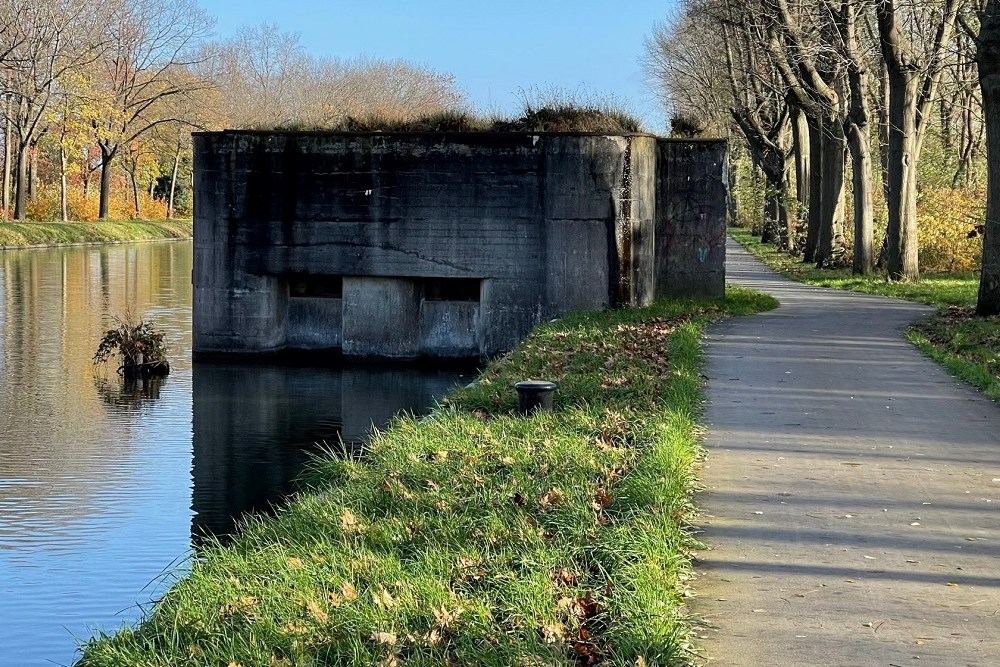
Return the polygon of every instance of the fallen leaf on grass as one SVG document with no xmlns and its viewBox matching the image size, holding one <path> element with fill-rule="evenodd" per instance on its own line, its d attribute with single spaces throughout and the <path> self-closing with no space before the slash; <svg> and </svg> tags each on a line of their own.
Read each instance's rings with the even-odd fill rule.
<svg viewBox="0 0 1000 667">
<path fill-rule="evenodd" d="M 324 624 L 328 621 L 329 616 L 320 604 L 314 600 L 310 599 L 306 601 L 306 608 L 310 615 L 318 621 L 319 623 Z"/>
<path fill-rule="evenodd" d="M 571 571 L 564 567 L 561 567 L 551 572 L 550 576 L 553 581 L 557 583 L 563 583 L 567 585 L 572 585 L 576 583 L 576 576 Z"/>
<path fill-rule="evenodd" d="M 439 646 L 442 641 L 442 637 L 441 633 L 438 628 L 433 628 L 423 638 L 426 643 L 430 646 Z"/>
<path fill-rule="evenodd" d="M 373 592 L 373 597 L 376 604 L 385 608 L 390 609 L 395 607 L 398 605 L 398 601 L 394 599 L 390 593 L 384 587 L 380 587 L 379 591 Z"/>
<path fill-rule="evenodd" d="M 565 630 L 563 625 L 559 622 L 551 622 L 543 625 L 541 629 L 542 638 L 547 643 L 553 644 L 563 639 Z"/>
<path fill-rule="evenodd" d="M 352 584 L 348 582 L 343 582 L 341 589 L 344 600 L 348 601 L 352 601 L 358 598 L 358 594 L 355 588 Z"/>
<path fill-rule="evenodd" d="M 432 608 L 436 624 L 439 628 L 446 629 L 455 623 L 463 611 L 462 608 L 458 608 L 453 611 L 448 610 L 443 606 L 439 608 Z"/>
<path fill-rule="evenodd" d="M 390 632 L 373 632 L 371 636 L 372 640 L 378 643 L 392 647 L 396 645 L 397 641 L 397 635 Z"/>
<path fill-rule="evenodd" d="M 544 506 L 552 505 L 553 506 L 560 505 L 564 498 L 563 493 L 560 489 L 555 488 L 542 495 L 539 501 L 539 505 Z"/>
<path fill-rule="evenodd" d="M 345 509 L 340 518 L 340 521 L 343 532 L 349 534 L 358 530 L 360 526 L 358 519 L 349 509 Z"/>
</svg>

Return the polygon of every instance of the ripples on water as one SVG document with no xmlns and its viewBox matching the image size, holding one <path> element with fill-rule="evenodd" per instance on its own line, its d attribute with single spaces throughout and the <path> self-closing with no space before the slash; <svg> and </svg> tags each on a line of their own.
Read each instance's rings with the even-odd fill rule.
<svg viewBox="0 0 1000 667">
<path fill-rule="evenodd" d="M 72 663 L 76 641 L 136 621 L 143 605 L 156 598 L 182 569 L 192 543 L 205 533 L 224 534 L 232 529 L 234 517 L 249 509 L 266 509 L 294 488 L 293 480 L 318 442 L 355 441 L 402 409 L 422 410 L 461 380 L 457 372 L 304 368 L 272 365 L 190 364 L 191 243 L 181 243 L 0 252 L 0 667 L 30 667 Z M 138 316 L 154 316 L 168 343 L 173 371 L 163 382 L 124 386 L 118 376 L 93 377 L 90 359 L 111 312 L 121 314 L 130 308 Z"/>
</svg>

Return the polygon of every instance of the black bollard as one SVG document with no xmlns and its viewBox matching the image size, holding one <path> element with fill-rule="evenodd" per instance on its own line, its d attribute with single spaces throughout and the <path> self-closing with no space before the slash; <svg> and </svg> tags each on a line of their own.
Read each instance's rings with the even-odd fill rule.
<svg viewBox="0 0 1000 667">
<path fill-rule="evenodd" d="M 534 380 L 517 382 L 514 386 L 518 393 L 518 410 L 520 414 L 526 416 L 537 411 L 551 411 L 553 407 L 553 396 L 557 385 L 553 382 Z"/>
</svg>

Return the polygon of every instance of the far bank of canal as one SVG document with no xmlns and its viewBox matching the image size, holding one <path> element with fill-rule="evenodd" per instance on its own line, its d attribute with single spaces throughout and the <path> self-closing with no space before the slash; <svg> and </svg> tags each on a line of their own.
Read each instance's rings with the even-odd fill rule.
<svg viewBox="0 0 1000 667">
<path fill-rule="evenodd" d="M 458 372 L 442 372 L 229 365 L 190 362 L 191 242 L 20 250 L 0 253 L 0 664 L 33 667 L 72 663 L 77 641 L 136 621 L 146 603 L 158 597 L 173 581 L 200 535 L 230 531 L 234 517 L 249 509 L 265 509 L 288 493 L 315 443 L 357 439 L 401 409 L 422 410 L 464 379 Z M 122 313 L 129 308 L 138 315 L 152 315 L 167 334 L 174 371 L 161 385 L 124 386 L 117 377 L 93 377 L 90 361 L 109 312 Z"/>
</svg>

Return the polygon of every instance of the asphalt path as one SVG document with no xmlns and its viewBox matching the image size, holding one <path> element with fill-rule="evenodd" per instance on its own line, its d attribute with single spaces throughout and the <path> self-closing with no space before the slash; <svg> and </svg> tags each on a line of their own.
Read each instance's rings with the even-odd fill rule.
<svg viewBox="0 0 1000 667">
<path fill-rule="evenodd" d="M 926 358 L 903 338 L 906 326 L 930 313 L 929 308 L 908 302 L 807 286 L 779 277 L 730 240 L 727 265 L 729 281 L 769 293 L 782 303 L 776 311 L 722 322 L 710 329 L 706 342 L 708 386 L 706 460 L 701 470 L 699 537 L 709 548 L 698 553 L 691 610 L 703 620 L 696 647 L 711 667 L 858 666 L 1000 666 L 1000 407 Z"/>
</svg>

